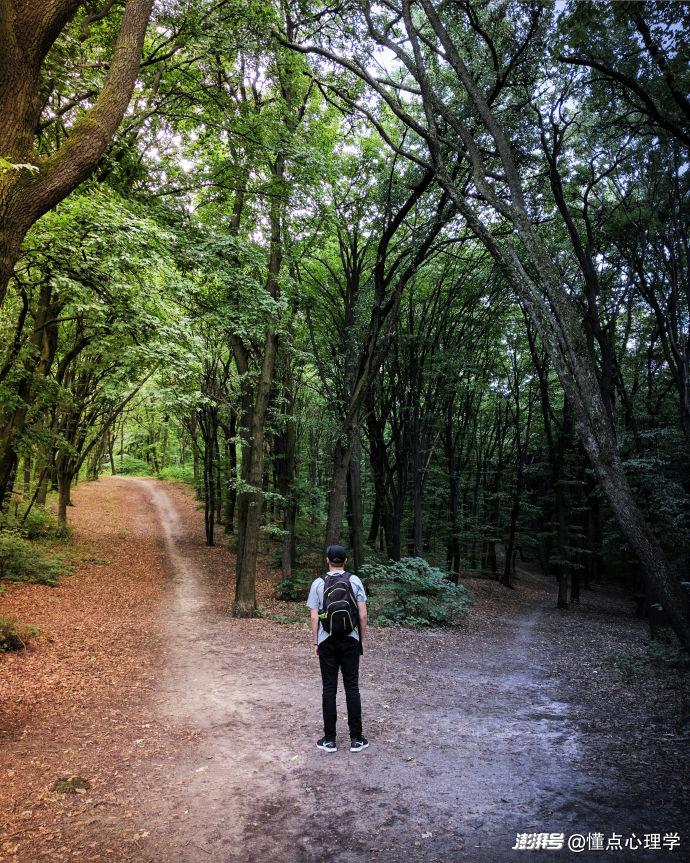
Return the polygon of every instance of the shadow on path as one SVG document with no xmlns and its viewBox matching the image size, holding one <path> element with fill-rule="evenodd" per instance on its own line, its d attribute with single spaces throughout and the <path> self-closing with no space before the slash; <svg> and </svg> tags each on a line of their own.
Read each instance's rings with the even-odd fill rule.
<svg viewBox="0 0 690 863">
<path fill-rule="evenodd" d="M 546 620 L 554 600 L 543 587 L 536 606 L 516 600 L 503 617 L 459 632 L 417 632 L 373 629 L 361 667 L 361 688 L 368 750 L 353 755 L 345 746 L 344 699 L 339 691 L 340 750 L 332 756 L 315 749 L 320 730 L 320 680 L 308 629 L 230 618 L 215 591 L 197 541 L 191 538 L 164 486 L 153 480 L 135 480 L 160 520 L 173 588 L 160 613 L 168 650 L 155 701 L 161 719 L 178 731 L 181 746 L 167 763 L 150 765 L 151 773 L 163 777 L 159 791 L 143 802 L 142 823 L 146 825 L 145 859 L 185 863 L 198 860 L 290 863 L 396 861 L 496 863 L 514 859 L 557 859 L 602 860 L 612 855 L 601 852 L 570 853 L 511 851 L 519 832 L 628 834 L 642 829 L 642 809 L 625 813 L 605 803 L 607 786 L 615 790 L 615 770 L 587 772 L 581 767 L 582 740 L 572 725 L 574 707 L 562 699 L 544 664 L 553 646 Z M 660 859 L 659 853 L 613 854 L 617 861 Z M 598 792 L 596 809 L 588 802 Z"/>
</svg>

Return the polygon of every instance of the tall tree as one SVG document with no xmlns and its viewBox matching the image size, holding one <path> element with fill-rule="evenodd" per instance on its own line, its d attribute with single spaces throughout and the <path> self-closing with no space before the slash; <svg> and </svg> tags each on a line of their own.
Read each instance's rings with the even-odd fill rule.
<svg viewBox="0 0 690 863">
<path fill-rule="evenodd" d="M 405 152 L 409 158 L 427 165 L 478 239 L 486 246 L 537 330 L 568 396 L 577 430 L 620 528 L 639 558 L 649 592 L 662 603 L 683 643 L 690 647 L 690 601 L 641 512 L 627 478 L 597 372 L 597 362 L 585 334 L 579 312 L 541 226 L 529 168 L 533 142 L 528 130 L 520 129 L 521 113 L 513 108 L 536 99 L 537 64 L 546 60 L 542 45 L 550 37 L 543 5 L 513 7 L 506 22 L 506 7 L 486 6 L 480 21 L 473 3 L 461 3 L 436 8 L 429 0 L 401 0 L 383 7 L 362 3 L 362 19 L 372 40 L 394 54 L 401 74 L 375 76 L 367 53 L 362 60 L 337 55 L 321 45 L 298 46 L 298 50 L 310 50 L 345 66 L 368 84 L 424 145 L 424 149 L 410 145 Z M 469 171 L 471 186 L 465 183 Z"/>
</svg>

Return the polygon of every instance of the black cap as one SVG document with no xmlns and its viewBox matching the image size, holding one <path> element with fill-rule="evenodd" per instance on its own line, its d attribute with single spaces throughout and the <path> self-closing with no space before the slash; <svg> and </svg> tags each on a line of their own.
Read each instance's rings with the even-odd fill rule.
<svg viewBox="0 0 690 863">
<path fill-rule="evenodd" d="M 347 555 L 344 547 L 339 545 L 330 545 L 326 551 L 326 558 L 332 563 L 343 563 L 346 559 Z"/>
</svg>

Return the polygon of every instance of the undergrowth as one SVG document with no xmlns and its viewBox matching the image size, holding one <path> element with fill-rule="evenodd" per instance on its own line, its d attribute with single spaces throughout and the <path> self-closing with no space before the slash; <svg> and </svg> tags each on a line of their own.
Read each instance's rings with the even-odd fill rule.
<svg viewBox="0 0 690 863">
<path fill-rule="evenodd" d="M 0 652 L 22 649 L 26 647 L 27 642 L 38 634 L 38 630 L 32 626 L 20 624 L 16 617 L 12 615 L 7 616 L 0 614 Z"/>
<path fill-rule="evenodd" d="M 462 585 L 454 585 L 446 572 L 431 566 L 423 558 L 404 558 L 399 561 L 386 564 L 363 565 L 358 572 L 364 580 L 369 600 L 369 617 L 372 623 L 382 626 L 400 625 L 404 626 L 437 628 L 459 626 L 463 621 L 470 607 L 474 602 L 473 594 Z"/>
<path fill-rule="evenodd" d="M 308 572 L 304 570 L 294 570 L 290 578 L 280 580 L 275 587 L 275 597 L 279 600 L 291 602 L 307 601 L 309 589 L 314 577 Z"/>
<path fill-rule="evenodd" d="M 147 461 L 125 453 L 122 457 L 116 457 L 115 462 L 116 473 L 120 475 L 137 476 L 151 476 L 153 473 L 152 467 Z"/>
<path fill-rule="evenodd" d="M 179 465 L 173 465 L 164 467 L 158 474 L 158 478 L 169 481 L 185 483 L 192 487 L 195 487 L 195 481 L 193 467 L 194 466 L 190 465 L 183 467 Z"/>
<path fill-rule="evenodd" d="M 690 655 L 672 634 L 670 637 L 657 638 L 647 643 L 642 651 L 636 654 L 628 651 L 612 652 L 606 655 L 602 662 L 617 668 L 621 671 L 624 682 L 631 683 L 639 676 L 655 668 L 660 669 L 669 669 L 690 670 Z"/>
<path fill-rule="evenodd" d="M 57 584 L 67 569 L 62 558 L 45 550 L 45 543 L 67 538 L 70 534 L 69 527 L 59 524 L 53 515 L 41 507 L 33 507 L 25 517 L 20 509 L 10 514 L 0 533 L 0 581 L 17 582 L 26 582 L 53 585 Z"/>
</svg>

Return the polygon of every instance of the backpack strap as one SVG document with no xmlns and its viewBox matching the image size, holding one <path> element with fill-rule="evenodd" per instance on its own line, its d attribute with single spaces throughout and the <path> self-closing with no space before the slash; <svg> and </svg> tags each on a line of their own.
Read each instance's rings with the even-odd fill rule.
<svg viewBox="0 0 690 863">
<path fill-rule="evenodd" d="M 353 606 L 353 610 L 356 614 L 355 623 L 355 628 L 359 631 L 360 626 L 359 617 L 359 608 L 358 604 L 351 582 L 352 574 L 348 572 L 344 572 L 343 575 L 344 579 L 347 583 L 350 596 L 352 600 Z"/>
</svg>

